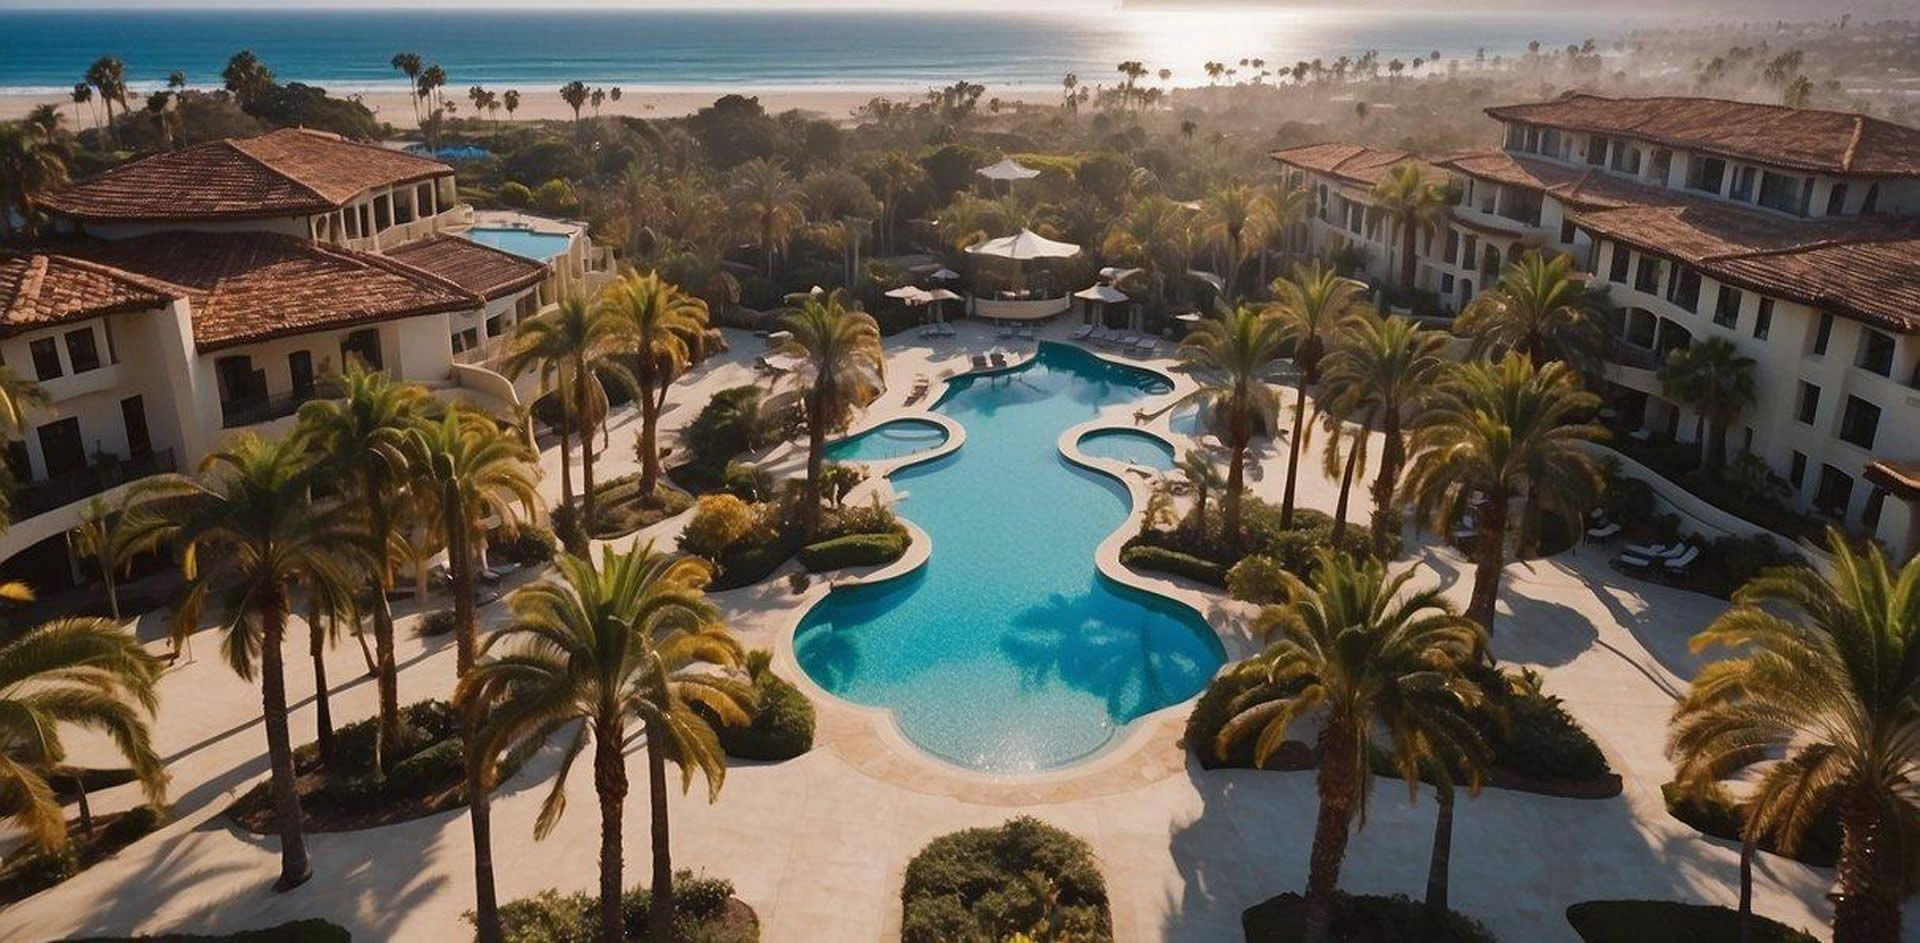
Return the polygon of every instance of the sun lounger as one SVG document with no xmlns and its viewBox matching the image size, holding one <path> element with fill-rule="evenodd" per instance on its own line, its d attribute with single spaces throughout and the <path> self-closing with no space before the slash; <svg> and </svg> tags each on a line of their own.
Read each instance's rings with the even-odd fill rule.
<svg viewBox="0 0 1920 943">
<path fill-rule="evenodd" d="M 1031 341 L 1037 340 L 1037 332 L 1035 328 L 1029 327 L 1017 329 L 1016 336 L 1020 339 Z"/>
<path fill-rule="evenodd" d="M 1622 528 L 1618 523 L 1611 522 L 1587 528 L 1586 536 L 1589 541 L 1604 541 L 1620 533 Z"/>
<path fill-rule="evenodd" d="M 1679 544 L 1662 544 L 1650 545 L 1630 544 L 1623 548 L 1623 554 L 1645 557 L 1660 557 L 1675 549 Z"/>
<path fill-rule="evenodd" d="M 1103 326 L 1095 328 L 1088 338 L 1090 341 L 1103 346 L 1111 342 L 1114 335 L 1111 331 Z"/>
<path fill-rule="evenodd" d="M 1700 547 L 1689 545 L 1683 553 L 1676 557 L 1664 561 L 1665 570 L 1674 573 L 1685 573 L 1701 554 Z"/>
<path fill-rule="evenodd" d="M 1143 336 L 1132 345 L 1132 351 L 1139 355 L 1146 356 L 1154 354 L 1156 344 L 1156 339 Z"/>
<path fill-rule="evenodd" d="M 1091 335 L 1095 328 L 1091 325 L 1082 325 L 1074 330 L 1069 337 L 1076 340 L 1086 339 Z"/>
<path fill-rule="evenodd" d="M 990 361 L 993 367 L 1000 368 L 1007 366 L 1007 361 L 1003 353 L 995 351 L 990 354 Z"/>
<path fill-rule="evenodd" d="M 989 363 L 985 354 L 976 353 L 971 356 L 971 363 L 974 370 L 983 370 L 989 368 Z"/>
<path fill-rule="evenodd" d="M 1616 562 L 1625 566 L 1643 569 L 1682 557 L 1692 551 L 1697 557 L 1697 550 L 1687 543 L 1682 541 L 1649 554 L 1635 552 L 1635 548 L 1630 548 L 1616 558 Z"/>
</svg>

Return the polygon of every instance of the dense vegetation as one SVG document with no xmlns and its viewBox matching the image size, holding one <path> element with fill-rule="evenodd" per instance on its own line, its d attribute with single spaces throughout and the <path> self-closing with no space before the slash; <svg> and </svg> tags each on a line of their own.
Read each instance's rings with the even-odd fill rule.
<svg viewBox="0 0 1920 943">
<path fill-rule="evenodd" d="M 1435 916 L 1419 902 L 1400 895 L 1382 896 L 1339 893 L 1335 896 L 1331 928 L 1332 938 L 1343 943 L 1495 943 L 1495 936 L 1475 920 L 1449 910 Z M 1242 924 L 1247 943 L 1296 943 L 1305 939 L 1302 926 L 1303 898 L 1297 893 L 1285 893 L 1243 911 Z"/>
<path fill-rule="evenodd" d="M 760 938 L 757 916 L 734 896 L 731 882 L 681 871 L 674 875 L 673 924 L 675 938 L 686 943 L 752 943 Z M 563 894 L 549 889 L 529 898 L 508 902 L 500 907 L 504 943 L 590 943 L 602 939 L 596 898 L 585 893 Z M 648 888 L 634 887 L 621 896 L 621 938 L 630 941 L 646 941 L 653 900 Z"/>
<path fill-rule="evenodd" d="M 933 839 L 908 863 L 903 890 L 902 943 L 945 943 L 952 940 L 1001 939 L 1031 934 L 1037 939 L 1067 939 L 1097 943 L 1114 939 L 1106 888 L 1090 849 L 1083 840 L 1033 818 L 1021 816 L 998 827 L 968 829 Z"/>
<path fill-rule="evenodd" d="M 1597 900 L 1574 904 L 1567 909 L 1566 918 L 1585 943 L 1734 943 L 1741 940 L 1738 911 L 1724 907 L 1668 901 L 1640 900 Z M 1753 916 L 1751 943 L 1816 943 L 1817 937 L 1764 917 Z"/>
</svg>

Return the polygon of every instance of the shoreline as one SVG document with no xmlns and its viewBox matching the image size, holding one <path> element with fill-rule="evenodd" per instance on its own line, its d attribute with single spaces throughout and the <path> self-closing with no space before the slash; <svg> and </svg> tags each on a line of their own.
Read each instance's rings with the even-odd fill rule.
<svg viewBox="0 0 1920 943">
<path fill-rule="evenodd" d="M 597 112 L 590 107 L 582 110 L 581 116 L 667 118 L 689 116 L 727 93 L 757 97 L 770 115 L 796 109 L 840 122 L 851 120 L 854 110 L 877 97 L 918 100 L 928 89 L 918 88 L 856 88 L 825 86 L 818 88 L 745 87 L 734 89 L 623 89 L 620 101 L 606 100 Z M 36 107 L 45 104 L 57 105 L 72 131 L 92 126 L 98 103 L 76 106 L 67 95 L 0 91 L 0 121 L 20 120 Z M 375 118 L 399 129 L 414 129 L 417 125 L 411 96 L 403 90 L 369 92 L 340 97 L 356 98 L 374 112 Z M 522 88 L 521 104 L 512 117 L 512 121 L 565 120 L 573 118 L 573 111 L 560 97 L 557 89 L 537 93 Z M 1033 86 L 990 87 L 982 96 L 981 109 L 995 96 L 1007 103 L 1041 101 L 1042 97 Z M 456 119 L 476 117 L 463 91 L 448 89 L 447 100 L 456 107 Z M 481 117 L 508 121 L 507 113 L 502 109 Z M 140 106 L 129 94 L 136 111 Z"/>
</svg>

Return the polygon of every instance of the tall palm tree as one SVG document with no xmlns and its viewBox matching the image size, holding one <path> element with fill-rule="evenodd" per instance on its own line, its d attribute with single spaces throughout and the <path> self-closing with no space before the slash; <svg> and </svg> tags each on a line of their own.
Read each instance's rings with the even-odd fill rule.
<svg viewBox="0 0 1920 943">
<path fill-rule="evenodd" d="M 682 768 L 684 790 L 697 770 L 705 777 L 711 802 L 725 781 L 725 757 L 714 731 L 692 705 L 703 705 L 727 724 L 746 723 L 751 690 L 735 678 L 695 666 L 734 667 L 742 651 L 704 594 L 710 571 L 697 559 L 656 553 L 651 543 L 622 552 L 604 547 L 598 566 L 570 555 L 556 560 L 561 579 L 531 584 L 511 597 L 514 623 L 488 640 L 487 649 L 501 653 L 480 663 L 460 682 L 457 699 L 468 710 L 489 712 L 481 752 L 492 757 L 511 744 L 538 743 L 565 726 L 578 723 L 535 825 L 535 838 L 545 838 L 564 812 L 566 779 L 575 759 L 592 743 L 595 787 L 601 811 L 600 888 L 600 939 L 613 943 L 625 939 L 621 919 L 623 806 L 628 787 L 623 747 L 636 723 L 645 734 L 652 817 L 652 900 L 648 940 L 671 941 L 673 933 L 672 881 L 665 765 L 670 760 Z"/>
<path fill-rule="evenodd" d="M 487 520 L 493 519 L 510 528 L 535 514 L 539 504 L 532 453 L 518 435 L 504 430 L 489 415 L 454 407 L 436 421 L 424 422 L 412 429 L 409 436 L 415 489 L 435 497 L 448 551 L 454 594 L 457 675 L 466 678 L 476 662 L 477 648 L 474 609 L 475 578 Z M 476 714 L 462 711 L 461 723 L 474 854 L 477 936 L 484 941 L 499 941 L 501 932 L 491 853 L 490 769 L 477 745 Z"/>
<path fill-rule="evenodd" d="M 638 445 L 641 461 L 640 491 L 651 494 L 661 474 L 657 440 L 658 422 L 668 384 L 689 364 L 689 338 L 697 338 L 707 325 L 708 305 L 654 271 L 643 273 L 629 270 L 603 289 L 596 304 L 609 315 L 624 320 L 637 352 L 633 370 L 642 419 Z"/>
<path fill-rule="evenodd" d="M 1212 191 L 1203 200 L 1202 211 L 1207 239 L 1227 251 L 1227 264 L 1224 274 L 1225 296 L 1230 302 L 1237 299 L 1236 288 L 1239 270 L 1255 247 L 1263 245 L 1273 222 L 1272 207 L 1264 190 L 1240 181 L 1233 181 Z"/>
<path fill-rule="evenodd" d="M 926 179 L 924 169 L 910 155 L 898 150 L 890 150 L 882 155 L 874 167 L 873 174 L 877 179 L 882 205 L 882 235 L 886 251 L 892 253 L 895 249 L 895 221 L 897 217 L 897 205 L 901 195 Z"/>
<path fill-rule="evenodd" d="M 81 104 L 90 105 L 94 99 L 93 86 L 83 81 L 74 85 L 69 96 L 69 101 L 73 104 L 76 124 L 80 121 L 81 116 L 80 109 Z M 99 120 L 97 113 L 90 106 L 89 111 L 94 114 L 95 121 Z"/>
<path fill-rule="evenodd" d="M 1605 430 L 1584 421 L 1598 405 L 1597 397 L 1582 390 L 1572 369 L 1557 360 L 1538 368 L 1523 354 L 1509 354 L 1497 363 L 1475 362 L 1453 365 L 1439 384 L 1412 437 L 1405 489 L 1417 512 L 1442 533 L 1472 505 L 1476 512 L 1475 574 L 1468 616 L 1492 630 L 1513 499 L 1525 497 L 1518 545 L 1521 553 L 1530 551 L 1539 513 L 1553 512 L 1566 521 L 1579 522 L 1604 485 L 1598 461 L 1581 443 L 1605 437 Z"/>
<path fill-rule="evenodd" d="M 421 56 L 412 52 L 398 52 L 390 60 L 391 67 L 405 75 L 408 80 L 410 99 L 413 105 L 416 121 L 420 119 L 420 106 L 418 80 L 424 64 Z"/>
<path fill-rule="evenodd" d="M 38 230 L 44 218 L 40 205 L 47 195 L 67 185 L 70 179 L 62 148 L 51 140 L 22 126 L 0 126 L 0 235 L 11 235 L 15 228 L 13 217 L 17 214 L 30 234 Z"/>
<path fill-rule="evenodd" d="M 1283 352 L 1286 340 L 1285 326 L 1250 305 L 1229 310 L 1223 307 L 1217 318 L 1200 321 L 1177 348 L 1180 359 L 1195 372 L 1196 388 L 1165 409 L 1189 403 L 1197 404 L 1203 416 L 1213 417 L 1225 427 L 1220 430 L 1228 451 L 1228 470 L 1221 500 L 1224 539 L 1230 547 L 1237 547 L 1240 539 L 1241 504 L 1246 450 L 1257 427 L 1270 433 L 1276 426 L 1280 401 L 1265 378 Z"/>
<path fill-rule="evenodd" d="M 1292 242 L 1296 226 L 1306 220 L 1312 212 L 1313 204 L 1312 192 L 1304 186 L 1275 185 L 1267 197 L 1271 221 L 1267 231 L 1268 240 L 1277 242 L 1279 250 L 1284 253 L 1296 251 Z M 1259 280 L 1262 285 L 1268 284 L 1267 269 L 1268 252 L 1259 252 Z"/>
<path fill-rule="evenodd" d="M 1411 292 L 1415 284 L 1415 252 L 1417 231 L 1431 229 L 1447 211 L 1451 202 L 1444 188 L 1427 180 L 1419 163 L 1410 161 L 1395 166 L 1373 187 L 1371 195 L 1374 207 L 1393 221 L 1401 243 L 1399 282 L 1403 292 Z"/>
<path fill-rule="evenodd" d="M 1587 289 L 1582 276 L 1574 273 L 1572 256 L 1561 252 L 1549 258 L 1536 250 L 1528 252 L 1507 267 L 1496 284 L 1484 290 L 1466 305 L 1453 329 L 1471 340 L 1471 356 L 1497 358 L 1511 352 L 1523 353 L 1538 364 L 1563 359 L 1584 373 L 1597 373 L 1607 342 L 1600 297 Z"/>
<path fill-rule="evenodd" d="M 1209 496 L 1224 488 L 1225 482 L 1217 467 L 1203 450 L 1188 450 L 1176 466 L 1175 471 L 1194 495 L 1194 519 L 1197 531 L 1204 537 L 1206 531 L 1206 513 Z"/>
<path fill-rule="evenodd" d="M 126 104 L 125 66 L 123 61 L 114 56 L 102 56 L 89 66 L 84 76 L 86 83 L 96 89 L 105 109 L 105 119 L 108 139 L 112 139 L 113 105 L 118 102 L 124 111 Z"/>
<path fill-rule="evenodd" d="M 393 615 L 387 592 L 393 588 L 392 560 L 399 531 L 395 521 L 397 500 L 408 484 L 410 469 L 406 445 L 408 431 L 426 411 L 428 397 L 421 387 L 394 381 L 388 374 L 353 365 L 338 382 L 337 399 L 318 399 L 303 404 L 298 412 L 296 436 L 331 468 L 340 490 L 357 504 L 365 518 L 371 581 L 379 708 L 379 720 L 375 751 L 378 769 L 386 773 L 396 761 L 403 732 L 399 708 Z"/>
<path fill-rule="evenodd" d="M 1157 301 L 1166 301 L 1168 285 L 1185 274 L 1194 238 L 1193 211 L 1162 195 L 1154 195 L 1133 201 L 1122 216 L 1111 224 L 1102 242 L 1102 253 L 1111 259 L 1143 269 L 1150 290 Z"/>
<path fill-rule="evenodd" d="M 604 377 L 631 389 L 635 386 L 630 372 L 617 359 L 634 346 L 629 322 L 577 295 L 562 299 L 556 311 L 521 323 L 516 329 L 515 344 L 504 365 L 511 377 L 538 369 L 543 387 L 555 390 L 562 405 L 561 442 L 563 505 L 571 507 L 573 496 L 571 484 L 569 436 L 579 437 L 582 453 L 582 523 L 591 529 L 595 511 L 592 434 L 608 411 Z M 571 547 L 572 552 L 585 552 L 583 547 Z"/>
<path fill-rule="evenodd" d="M 1347 403 L 1346 410 L 1365 413 L 1377 420 L 1383 437 L 1380 466 L 1372 486 L 1373 512 L 1371 528 L 1374 554 L 1385 558 L 1395 487 L 1405 462 L 1404 419 L 1440 377 L 1446 364 L 1444 353 L 1449 339 L 1444 332 L 1425 329 L 1408 319 L 1395 316 L 1383 319 L 1373 310 L 1363 307 L 1336 327 L 1334 343 L 1322 365 L 1324 390 L 1329 401 Z"/>
<path fill-rule="evenodd" d="M 33 107 L 22 121 L 23 126 L 44 142 L 51 144 L 59 137 L 61 123 L 64 117 L 55 103 L 44 103 Z"/>
<path fill-rule="evenodd" d="M 577 130 L 580 118 L 580 113 L 590 98 L 591 92 L 584 82 L 576 80 L 562 86 L 559 91 L 560 97 L 573 111 L 573 120 Z"/>
<path fill-rule="evenodd" d="M 260 678 L 273 798 L 281 841 L 282 870 L 275 889 L 284 891 L 302 884 L 312 875 L 305 845 L 289 730 L 283 652 L 291 597 L 296 590 L 321 598 L 329 609 L 346 608 L 364 569 L 367 552 L 364 534 L 345 505 L 324 506 L 308 500 L 313 485 L 333 472 L 320 464 L 297 436 L 268 441 L 243 433 L 201 462 L 198 477 L 168 475 L 146 480 L 138 487 L 142 501 L 127 514 L 130 547 L 141 550 L 170 547 L 180 560 L 185 584 L 171 624 L 175 639 L 183 639 L 198 626 L 210 594 L 220 591 L 224 605 L 222 650 L 231 668 L 244 679 Z"/>
<path fill-rule="evenodd" d="M 1909 559 L 1895 571 L 1877 546 L 1859 553 L 1836 531 L 1829 531 L 1832 565 L 1823 571 L 1798 566 L 1762 572 L 1734 594 L 1734 605 L 1691 641 L 1694 651 L 1722 645 L 1739 656 L 1711 663 L 1701 670 L 1673 717 L 1667 749 L 1682 782 L 1704 786 L 1751 767 L 1762 773 L 1746 805 L 1745 838 L 1773 837 L 1784 851 L 1797 847 L 1812 822 L 1827 809 L 1838 808 L 1842 829 L 1833 935 L 1836 943 L 1889 943 L 1900 938 L 1902 896 L 1912 853 L 1920 716 L 1912 694 L 1920 680 L 1920 558 Z"/>
<path fill-rule="evenodd" d="M 773 263 L 776 255 L 785 251 L 792 238 L 805 224 L 805 193 L 780 160 L 764 157 L 746 161 L 728 172 L 726 193 L 743 235 L 763 252 L 764 274 L 770 280 L 773 276 Z"/>
<path fill-rule="evenodd" d="M 151 743 L 149 722 L 157 706 L 157 684 L 164 667 L 122 626 L 104 619 L 65 618 L 28 629 L 0 644 L 0 808 L 38 852 L 56 851 L 68 843 L 68 823 L 46 775 L 67 758 L 61 728 L 77 727 L 105 734 L 132 769 L 150 803 L 164 803 L 168 776 Z M 7 589 L 10 598 L 31 598 L 24 587 L 14 584 Z M 92 828 L 82 794 L 82 828 Z"/>
<path fill-rule="evenodd" d="M 251 50 L 242 50 L 232 56 L 222 73 L 224 87 L 233 94 L 243 107 L 259 99 L 274 84 L 275 74 Z"/>
<path fill-rule="evenodd" d="M 1741 354 L 1731 341 L 1721 337 L 1710 337 L 1671 351 L 1658 371 L 1663 390 L 1667 395 L 1699 411 L 1707 426 L 1705 468 L 1711 476 L 1718 477 L 1726 464 L 1726 435 L 1734 420 L 1756 402 L 1755 361 Z"/>
<path fill-rule="evenodd" d="M 123 621 L 117 598 L 116 575 L 127 560 L 124 531 L 119 527 L 119 516 L 125 507 L 112 507 L 96 494 L 82 506 L 79 522 L 67 533 L 70 550 L 76 557 L 93 561 L 102 573 L 113 623 L 118 624 Z"/>
<path fill-rule="evenodd" d="M 22 376 L 6 365 L 0 363 L 0 443 L 19 435 L 27 426 L 29 410 L 49 404 L 52 399 L 38 383 Z M 5 465 L 0 465 L 0 530 L 4 529 L 11 512 L 11 498 L 10 494 L 11 476 Z"/>
<path fill-rule="evenodd" d="M 1418 781 L 1423 760 L 1436 748 L 1451 754 L 1484 755 L 1487 748 L 1467 715 L 1481 693 L 1458 672 L 1485 645 L 1485 633 L 1472 620 L 1458 616 L 1437 587 L 1403 594 L 1411 569 L 1391 577 L 1380 560 L 1358 561 L 1322 548 L 1310 584 L 1286 572 L 1286 603 L 1266 609 L 1258 622 L 1270 640 L 1266 651 L 1233 669 L 1263 681 L 1231 706 L 1233 714 L 1216 736 L 1220 751 L 1251 740 L 1257 763 L 1264 765 L 1302 718 L 1315 717 L 1319 807 L 1306 886 L 1303 940 L 1318 943 L 1328 939 L 1333 898 L 1353 821 L 1364 827 L 1377 735 L 1387 733 L 1387 751 L 1411 790 Z"/>
<path fill-rule="evenodd" d="M 1309 264 L 1295 265 L 1293 278 L 1277 278 L 1271 288 L 1276 299 L 1270 311 L 1290 342 L 1299 376 L 1293 407 L 1293 424 L 1281 513 L 1283 526 L 1291 526 L 1296 496 L 1298 460 L 1306 433 L 1307 389 L 1318 382 L 1320 365 L 1326 346 L 1326 339 L 1337 323 L 1364 304 L 1365 284 L 1340 275 L 1317 260 Z"/>
<path fill-rule="evenodd" d="M 792 336 L 779 351 L 802 358 L 802 365 L 792 374 L 802 388 L 809 441 L 805 505 L 803 512 L 804 531 L 810 538 L 818 532 L 821 509 L 821 479 L 827 433 L 842 422 L 851 409 L 868 404 L 884 387 L 884 353 L 875 319 L 851 305 L 843 289 L 826 295 L 810 297 L 800 310 L 786 317 L 782 324 Z"/>
</svg>

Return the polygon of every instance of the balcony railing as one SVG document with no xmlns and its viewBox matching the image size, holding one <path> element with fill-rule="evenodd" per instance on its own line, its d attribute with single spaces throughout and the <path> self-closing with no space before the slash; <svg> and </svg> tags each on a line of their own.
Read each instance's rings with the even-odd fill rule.
<svg viewBox="0 0 1920 943">
<path fill-rule="evenodd" d="M 72 503 L 139 479 L 175 471 L 176 465 L 173 450 L 163 450 L 128 459 L 105 463 L 83 470 L 36 482 L 19 487 L 12 494 L 13 517 L 22 520 Z"/>
<path fill-rule="evenodd" d="M 305 389 L 270 395 L 222 401 L 223 428 L 234 428 L 266 422 L 292 415 L 304 403 L 317 397 L 319 392 L 315 389 Z"/>
</svg>

